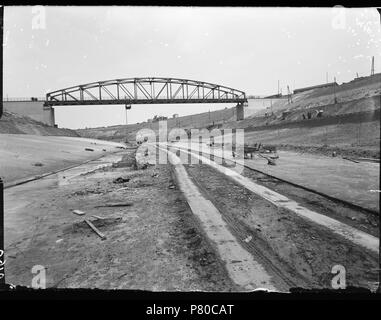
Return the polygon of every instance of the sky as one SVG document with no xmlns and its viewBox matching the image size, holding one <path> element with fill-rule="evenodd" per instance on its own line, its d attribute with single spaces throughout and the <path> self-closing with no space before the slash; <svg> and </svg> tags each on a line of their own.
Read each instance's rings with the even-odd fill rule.
<svg viewBox="0 0 381 320">
<path fill-rule="evenodd" d="M 163 77 L 182 78 L 216 83 L 245 91 L 249 95 L 267 95 L 276 93 L 279 79 L 283 94 L 287 92 L 287 84 L 292 89 L 326 82 L 327 72 L 329 81 L 348 82 L 358 74 L 362 76 L 370 75 L 371 57 L 375 55 L 375 72 L 381 72 L 381 41 L 380 18 L 376 9 L 368 8 L 347 9 L 341 8 L 298 8 L 136 7 L 69 7 L 46 7 L 27 6 L 23 7 L 5 7 L 4 18 L 4 97 L 43 97 L 47 92 L 86 83 L 121 78 L 146 77 Z M 104 126 L 127 123 L 124 106 L 56 107 L 56 121 L 60 127 L 77 128 Z M 135 105 L 128 113 L 128 123 L 143 122 L 156 114 L 167 116 L 174 114 L 185 115 L 223 108 L 230 105 Z"/>
</svg>

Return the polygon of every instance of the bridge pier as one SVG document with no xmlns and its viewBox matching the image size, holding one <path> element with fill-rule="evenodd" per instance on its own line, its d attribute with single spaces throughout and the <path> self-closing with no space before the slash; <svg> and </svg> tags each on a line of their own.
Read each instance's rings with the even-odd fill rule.
<svg viewBox="0 0 381 320">
<path fill-rule="evenodd" d="M 238 103 L 236 107 L 236 119 L 237 121 L 244 120 L 244 106 L 246 106 L 242 103 Z"/>
<path fill-rule="evenodd" d="M 55 115 L 54 108 L 50 106 L 43 106 L 43 110 L 44 122 L 51 126 L 55 127 Z"/>
</svg>

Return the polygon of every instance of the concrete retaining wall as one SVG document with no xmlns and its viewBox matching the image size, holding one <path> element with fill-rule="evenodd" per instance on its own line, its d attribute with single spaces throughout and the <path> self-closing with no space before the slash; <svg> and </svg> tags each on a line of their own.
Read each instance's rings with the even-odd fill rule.
<svg viewBox="0 0 381 320">
<path fill-rule="evenodd" d="M 54 126 L 54 109 L 44 109 L 43 105 L 44 101 L 4 101 L 3 104 L 4 110 L 26 116 L 51 126 Z"/>
</svg>

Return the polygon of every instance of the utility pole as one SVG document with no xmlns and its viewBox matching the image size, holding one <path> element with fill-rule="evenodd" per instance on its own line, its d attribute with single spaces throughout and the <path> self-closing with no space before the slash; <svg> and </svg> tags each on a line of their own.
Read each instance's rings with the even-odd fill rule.
<svg viewBox="0 0 381 320">
<path fill-rule="evenodd" d="M 280 90 L 280 82 L 278 79 L 278 89 L 277 93 L 279 96 Z"/>
<path fill-rule="evenodd" d="M 328 85 L 328 72 L 326 72 L 326 82 Z"/>
<path fill-rule="evenodd" d="M 371 76 L 375 75 L 374 74 L 374 56 L 372 56 L 371 71 Z"/>
<path fill-rule="evenodd" d="M 334 90 L 334 104 L 338 103 L 337 102 L 336 93 L 336 87 L 335 89 L 336 85 L 336 77 L 334 77 L 333 92 Z"/>
<path fill-rule="evenodd" d="M 291 91 L 290 90 L 289 85 L 287 85 L 288 97 L 287 95 L 288 99 L 288 104 L 290 104 L 290 101 L 292 103 Z"/>
</svg>

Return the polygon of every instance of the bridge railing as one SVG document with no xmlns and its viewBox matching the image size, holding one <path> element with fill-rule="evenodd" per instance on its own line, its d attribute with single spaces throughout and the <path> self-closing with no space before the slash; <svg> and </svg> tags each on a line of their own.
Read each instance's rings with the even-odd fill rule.
<svg viewBox="0 0 381 320">
<path fill-rule="evenodd" d="M 44 97 L 3 97 L 3 102 L 28 102 L 45 101 L 46 98 Z"/>
</svg>

